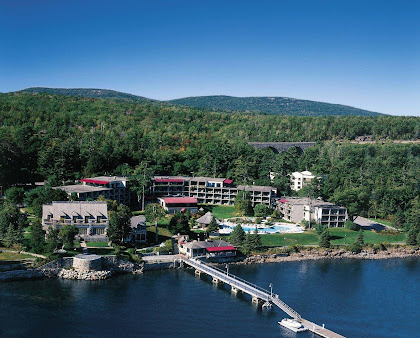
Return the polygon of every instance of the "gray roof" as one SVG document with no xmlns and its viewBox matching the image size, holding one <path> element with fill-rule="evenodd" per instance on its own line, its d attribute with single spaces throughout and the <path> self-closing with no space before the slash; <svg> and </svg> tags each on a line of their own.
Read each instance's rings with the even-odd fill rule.
<svg viewBox="0 0 420 338">
<path fill-rule="evenodd" d="M 202 224 L 210 224 L 210 223 L 214 217 L 212 213 L 209 210 L 207 213 L 196 220 L 197 223 Z M 217 219 L 216 220 L 217 222 Z"/>
<path fill-rule="evenodd" d="M 222 240 L 216 240 L 214 241 L 196 241 L 184 243 L 183 246 L 193 249 L 201 249 L 211 247 L 217 247 L 232 246 L 232 244 Z"/>
<path fill-rule="evenodd" d="M 111 188 L 98 187 L 94 186 L 84 185 L 68 185 L 66 186 L 61 186 L 53 187 L 53 189 L 59 189 L 63 190 L 67 193 L 69 194 L 73 193 L 77 193 L 96 192 L 112 190 Z"/>
<path fill-rule="evenodd" d="M 130 218 L 131 228 L 137 228 L 138 224 L 141 224 L 141 226 L 145 226 L 146 224 L 146 220 L 145 216 L 134 216 Z"/>
</svg>

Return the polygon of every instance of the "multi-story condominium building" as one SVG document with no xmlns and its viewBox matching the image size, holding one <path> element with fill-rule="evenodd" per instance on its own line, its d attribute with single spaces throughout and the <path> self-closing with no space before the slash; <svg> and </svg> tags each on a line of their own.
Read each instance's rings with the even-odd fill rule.
<svg viewBox="0 0 420 338">
<path fill-rule="evenodd" d="M 301 189 L 314 179 L 317 177 L 310 172 L 308 171 L 304 171 L 302 172 L 293 172 L 291 175 L 291 182 L 292 180 L 291 188 L 292 190 L 297 191 L 301 190 Z"/>
<path fill-rule="evenodd" d="M 283 197 L 277 201 L 277 208 L 283 215 L 284 219 L 292 222 L 299 223 L 304 220 L 322 224 L 329 227 L 342 227 L 347 219 L 347 209 L 333 204 L 334 203 L 325 202 L 321 200 L 316 200 L 308 198 Z"/>
<path fill-rule="evenodd" d="M 133 216 L 130 220 L 131 232 L 126 240 L 128 242 L 142 243 L 146 243 L 147 241 L 147 231 L 146 220 L 145 216 Z"/>
<path fill-rule="evenodd" d="M 239 185 L 234 185 L 232 180 L 224 178 L 196 177 L 172 176 L 155 176 L 152 181 L 151 194 L 155 196 L 186 196 L 196 198 L 198 203 L 224 205 L 233 205 L 238 191 L 248 191 L 250 194 L 251 205 L 261 204 L 272 205 L 278 189 L 269 186 Z"/>
<path fill-rule="evenodd" d="M 48 227 L 53 226 L 59 228 L 64 225 L 69 224 L 74 225 L 78 230 L 81 237 L 100 235 L 106 235 L 106 230 L 109 224 L 107 206 L 106 202 L 73 201 L 72 201 L 55 201 L 50 204 L 43 205 L 42 222 L 44 229 L 48 229 Z"/>
<path fill-rule="evenodd" d="M 54 189 L 60 189 L 66 191 L 70 195 L 75 192 L 79 201 L 85 201 L 90 199 L 95 200 L 101 195 L 108 199 L 114 200 L 121 204 L 129 205 L 131 200 L 131 192 L 128 186 L 128 180 L 126 177 L 110 176 L 112 177 L 104 176 L 99 176 L 101 177 L 86 178 L 79 180 L 82 184 L 69 185 L 54 187 Z"/>
</svg>

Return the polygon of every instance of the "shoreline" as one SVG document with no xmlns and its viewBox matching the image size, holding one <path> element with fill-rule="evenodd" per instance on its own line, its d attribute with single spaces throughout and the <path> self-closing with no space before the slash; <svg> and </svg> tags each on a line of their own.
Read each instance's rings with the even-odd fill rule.
<svg viewBox="0 0 420 338">
<path fill-rule="evenodd" d="M 244 260 L 230 263 L 239 265 L 246 264 L 255 264 L 270 263 L 287 262 L 311 260 L 334 259 L 351 259 L 374 260 L 399 258 L 420 257 L 420 248 L 389 248 L 388 250 L 375 252 L 371 249 L 363 250 L 359 253 L 354 253 L 340 249 L 313 249 L 295 253 L 291 253 L 286 256 L 283 254 L 263 254 L 246 257 Z"/>
</svg>

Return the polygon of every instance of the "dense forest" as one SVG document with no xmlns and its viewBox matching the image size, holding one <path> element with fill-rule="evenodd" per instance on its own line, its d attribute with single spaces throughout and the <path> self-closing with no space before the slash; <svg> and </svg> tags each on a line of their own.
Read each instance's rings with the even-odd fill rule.
<svg viewBox="0 0 420 338">
<path fill-rule="evenodd" d="M 204 96 L 184 98 L 168 101 L 172 103 L 195 107 L 200 107 L 210 109 L 217 109 L 225 111 L 244 111 L 277 115 L 306 116 L 330 116 L 351 115 L 370 116 L 381 115 L 378 113 L 343 105 L 283 97 L 236 97 L 219 95 L 217 96 Z"/>
<path fill-rule="evenodd" d="M 211 96 L 189 97 L 166 101 L 162 101 L 154 100 L 143 97 L 111 90 L 101 89 L 77 88 L 56 88 L 34 87 L 25 89 L 21 92 L 57 94 L 56 95 L 78 96 L 88 98 L 109 98 L 126 101 L 145 102 L 153 102 L 158 105 L 181 105 L 198 108 L 203 108 L 209 110 L 261 113 L 272 115 L 309 116 L 344 116 L 349 115 L 372 116 L 382 115 L 377 113 L 365 110 L 343 105 L 281 97 L 249 97 Z"/>
<path fill-rule="evenodd" d="M 420 144 L 393 144 L 390 140 L 382 144 L 354 145 L 346 141 L 360 135 L 369 134 L 378 139 L 415 139 L 420 137 L 420 119 L 415 117 L 376 116 L 372 117 L 353 116 L 303 117 L 214 112 L 194 108 L 156 104 L 152 102 L 123 102 L 119 100 L 74 97 L 46 94 L 10 93 L 0 95 L 0 183 L 3 191 L 10 186 L 42 180 L 58 185 L 86 176 L 101 174 L 133 174 L 136 168 L 147 167 L 150 174 L 193 175 L 228 177 L 241 182 L 269 185 L 269 171 L 280 173 L 274 183 L 280 194 L 290 194 L 288 174 L 296 170 L 310 170 L 324 177 L 320 186 L 314 187 L 312 193 L 348 207 L 350 213 L 398 219 L 401 224 L 413 219 L 413 210 L 418 209 L 420 185 Z M 295 148 L 280 154 L 274 154 L 270 149 L 258 150 L 248 145 L 247 141 L 316 141 L 318 145 L 301 153 Z"/>
</svg>

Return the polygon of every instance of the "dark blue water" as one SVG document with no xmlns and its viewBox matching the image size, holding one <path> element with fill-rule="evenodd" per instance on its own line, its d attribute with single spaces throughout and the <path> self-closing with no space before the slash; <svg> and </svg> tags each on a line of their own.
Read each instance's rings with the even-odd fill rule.
<svg viewBox="0 0 420 338">
<path fill-rule="evenodd" d="M 242 336 L 257 337 L 261 336 L 294 337 L 295 335 L 277 324 L 285 315 L 278 309 L 267 311 L 253 305 L 248 296 L 233 296 L 227 286 L 214 286 L 208 277 L 197 277 L 189 270 L 167 270 L 156 272 L 148 272 L 140 276 L 124 276 L 105 281 L 92 282 L 80 281 L 66 281 L 55 279 L 6 283 L 0 284 L 0 336 L 60 336 L 65 337 L 84 336 L 180 336 L 189 337 Z M 368 261 L 347 260 L 343 261 L 315 261 L 293 262 L 248 266 L 231 266 L 230 271 L 267 289 L 271 281 L 280 298 L 306 318 L 319 324 L 325 323 L 327 327 L 349 337 L 420 337 L 420 258 Z M 312 337 L 307 333 L 300 333 L 298 337 Z"/>
</svg>

